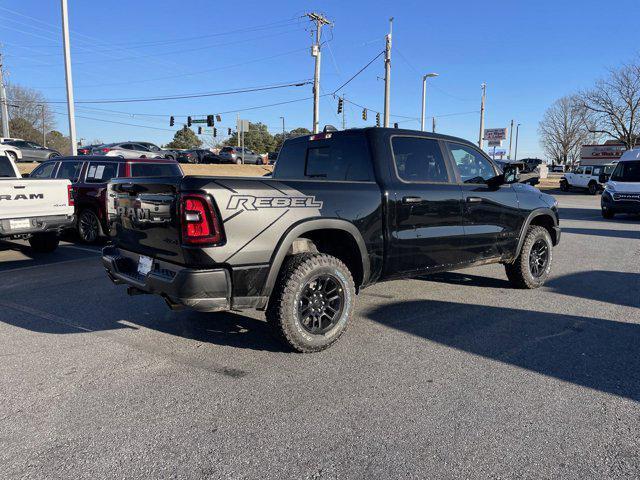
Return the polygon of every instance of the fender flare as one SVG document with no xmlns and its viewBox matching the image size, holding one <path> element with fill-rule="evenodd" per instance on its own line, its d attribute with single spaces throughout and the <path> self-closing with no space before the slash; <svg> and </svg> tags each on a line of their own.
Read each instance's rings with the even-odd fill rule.
<svg viewBox="0 0 640 480">
<path fill-rule="evenodd" d="M 554 226 L 558 227 L 557 217 L 555 213 L 549 208 L 538 208 L 529 213 L 529 214 L 523 223 L 520 233 L 517 246 L 513 258 L 513 262 L 519 256 L 523 245 L 526 233 L 533 219 L 540 216 L 547 216 L 551 217 L 554 223 Z"/>
<path fill-rule="evenodd" d="M 351 235 L 355 240 L 359 250 L 362 262 L 363 274 L 363 279 L 362 284 L 366 284 L 367 280 L 370 275 L 370 261 L 364 240 L 359 230 L 351 223 L 345 220 L 337 219 L 321 219 L 302 220 L 304 221 L 293 225 L 280 239 L 270 260 L 270 268 L 266 281 L 261 294 L 266 297 L 270 296 L 283 263 L 291 246 L 295 240 L 302 235 L 311 231 L 323 229 L 330 229 L 341 230 Z"/>
</svg>

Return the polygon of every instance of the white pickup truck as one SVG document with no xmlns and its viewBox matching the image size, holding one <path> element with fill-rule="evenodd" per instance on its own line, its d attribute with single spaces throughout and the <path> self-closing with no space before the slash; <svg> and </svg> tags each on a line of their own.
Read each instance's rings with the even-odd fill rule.
<svg viewBox="0 0 640 480">
<path fill-rule="evenodd" d="M 33 179 L 23 178 L 14 162 L 6 156 L 0 156 L 0 238 L 27 239 L 35 252 L 51 252 L 57 248 L 59 241 L 58 237 L 61 230 L 72 227 L 74 223 L 74 210 L 73 193 L 70 180 L 60 179 Z"/>
</svg>

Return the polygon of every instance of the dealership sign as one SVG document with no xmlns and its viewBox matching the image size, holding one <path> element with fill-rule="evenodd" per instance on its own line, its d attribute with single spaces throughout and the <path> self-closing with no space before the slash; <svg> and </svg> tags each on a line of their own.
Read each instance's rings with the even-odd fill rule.
<svg viewBox="0 0 640 480">
<path fill-rule="evenodd" d="M 491 141 L 500 141 L 506 139 L 507 135 L 507 128 L 499 128 L 495 129 L 484 129 L 484 140 Z"/>
</svg>

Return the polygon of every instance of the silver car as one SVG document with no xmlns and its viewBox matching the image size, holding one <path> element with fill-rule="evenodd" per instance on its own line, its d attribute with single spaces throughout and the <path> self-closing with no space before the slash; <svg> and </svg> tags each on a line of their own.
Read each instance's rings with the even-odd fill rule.
<svg viewBox="0 0 640 480">
<path fill-rule="evenodd" d="M 260 165 L 264 164 L 263 156 L 247 148 L 244 148 L 244 154 L 241 147 L 228 146 L 221 148 L 219 155 L 221 162 L 228 163 L 234 163 L 239 164 L 243 163 L 248 164 L 255 164 Z"/>
<path fill-rule="evenodd" d="M 57 150 L 46 148 L 34 142 L 22 140 L 13 140 L 4 142 L 2 144 L 18 148 L 22 153 L 22 161 L 41 162 L 62 155 Z"/>
<path fill-rule="evenodd" d="M 128 142 L 120 142 L 116 143 L 106 144 L 92 149 L 92 155 L 99 155 L 117 157 L 130 159 L 141 158 L 163 158 L 163 155 L 153 152 L 148 148 L 138 143 Z"/>
</svg>

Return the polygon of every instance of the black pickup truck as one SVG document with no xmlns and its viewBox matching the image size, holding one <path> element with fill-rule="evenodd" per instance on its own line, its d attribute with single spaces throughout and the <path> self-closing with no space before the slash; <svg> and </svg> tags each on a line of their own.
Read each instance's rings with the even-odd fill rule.
<svg viewBox="0 0 640 480">
<path fill-rule="evenodd" d="M 517 288 L 534 288 L 542 285 L 551 270 L 552 248 L 560 241 L 560 231 L 556 199 L 528 185 L 517 183 L 517 173 L 507 168 L 502 172 L 484 153 L 469 142 L 455 137 L 398 129 L 368 128 L 315 134 L 285 141 L 272 177 L 226 177 L 192 176 L 169 178 L 115 178 L 109 186 L 108 211 L 113 244 L 103 249 L 103 264 L 114 283 L 127 284 L 129 294 L 150 293 L 161 295 L 172 308 L 185 306 L 202 311 L 256 308 L 266 310 L 266 319 L 292 348 L 305 353 L 327 348 L 343 334 L 354 309 L 356 293 L 373 283 L 490 263 L 504 263 L 508 280 Z"/>
</svg>

